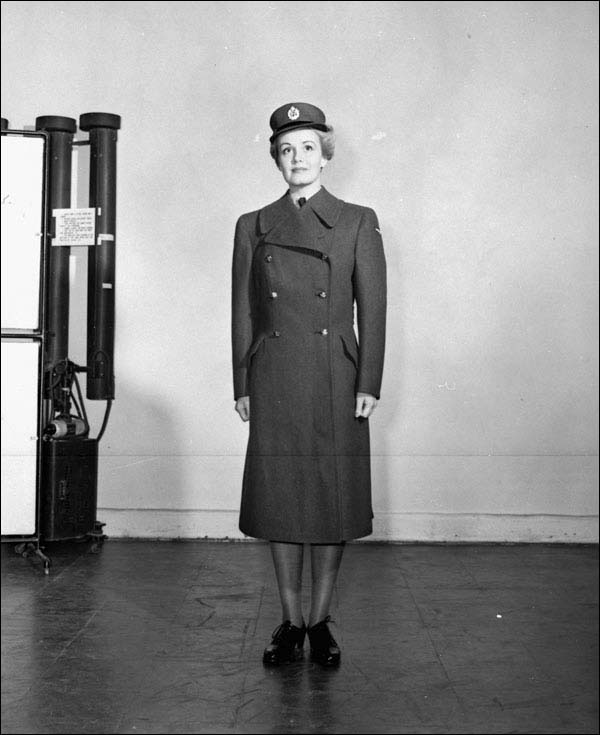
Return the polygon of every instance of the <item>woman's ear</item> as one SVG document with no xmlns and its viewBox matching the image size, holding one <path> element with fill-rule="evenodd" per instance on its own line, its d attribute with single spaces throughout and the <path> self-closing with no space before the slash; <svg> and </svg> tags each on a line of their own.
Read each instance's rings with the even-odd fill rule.
<svg viewBox="0 0 600 735">
<path fill-rule="evenodd" d="M 323 157 L 322 156 L 321 162 L 321 166 L 320 167 L 322 171 L 327 164 L 329 160 Z"/>
</svg>

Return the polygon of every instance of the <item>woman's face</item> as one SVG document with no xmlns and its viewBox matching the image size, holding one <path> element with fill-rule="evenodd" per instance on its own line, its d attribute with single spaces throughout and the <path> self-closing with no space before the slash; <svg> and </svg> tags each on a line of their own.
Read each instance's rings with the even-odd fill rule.
<svg viewBox="0 0 600 735">
<path fill-rule="evenodd" d="M 320 177 L 321 169 L 326 165 L 327 161 L 322 154 L 320 139 L 317 133 L 311 129 L 296 129 L 282 134 L 277 141 L 278 166 L 285 180 L 292 190 L 314 184 Z"/>
</svg>

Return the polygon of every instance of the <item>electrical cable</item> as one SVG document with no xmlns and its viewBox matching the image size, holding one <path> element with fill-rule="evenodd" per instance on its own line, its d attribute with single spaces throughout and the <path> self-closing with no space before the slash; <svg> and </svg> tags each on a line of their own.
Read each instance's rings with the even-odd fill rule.
<svg viewBox="0 0 600 735">
<path fill-rule="evenodd" d="M 77 373 L 74 373 L 74 379 L 77 391 L 78 396 L 81 404 L 83 414 L 82 417 L 87 427 L 89 432 L 89 423 L 87 415 L 80 385 L 78 378 Z"/>
<path fill-rule="evenodd" d="M 83 434 L 87 436 L 89 433 L 89 426 L 82 413 L 81 409 L 77 400 L 74 395 L 71 395 L 70 399 L 77 411 L 77 415 L 76 417 L 71 414 L 69 415 L 70 420 L 77 418 L 82 421 L 85 427 Z"/>
<path fill-rule="evenodd" d="M 107 424 L 111 409 L 112 405 L 112 399 L 108 399 L 107 402 L 105 414 L 103 422 L 99 433 L 96 441 L 99 442 L 104 433 Z"/>
<path fill-rule="evenodd" d="M 77 400 L 73 394 L 71 394 L 70 397 L 70 401 L 74 406 L 77 412 L 77 417 L 81 418 L 83 421 L 83 418 L 81 410 L 79 404 Z"/>
</svg>

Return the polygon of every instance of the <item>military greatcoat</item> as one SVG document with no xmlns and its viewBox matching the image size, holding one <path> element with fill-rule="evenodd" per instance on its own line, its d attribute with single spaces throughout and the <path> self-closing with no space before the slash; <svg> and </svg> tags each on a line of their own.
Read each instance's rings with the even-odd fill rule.
<svg viewBox="0 0 600 735">
<path fill-rule="evenodd" d="M 244 473 L 239 526 L 245 535 L 277 541 L 303 543 L 336 543 L 372 533 L 369 431 L 368 420 L 355 418 L 355 396 L 358 391 L 379 397 L 384 357 L 386 301 L 386 268 L 381 235 L 374 210 L 341 201 L 322 188 L 299 210 L 288 194 L 260 210 L 240 216 L 236 227 L 232 275 L 232 324 L 234 397 L 250 396 L 250 430 Z M 354 303 L 356 307 L 358 342 L 354 331 Z"/>
</svg>

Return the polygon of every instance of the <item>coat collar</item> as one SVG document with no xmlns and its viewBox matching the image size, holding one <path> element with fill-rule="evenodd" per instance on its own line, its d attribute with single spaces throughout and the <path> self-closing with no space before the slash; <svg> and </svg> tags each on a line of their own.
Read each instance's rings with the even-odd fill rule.
<svg viewBox="0 0 600 735">
<path fill-rule="evenodd" d="M 280 229 L 277 225 L 281 225 L 293 215 L 297 214 L 295 207 L 287 191 L 281 198 L 261 209 L 259 213 L 259 226 L 261 234 L 268 234 L 274 229 Z M 323 186 L 317 193 L 308 199 L 305 207 L 310 207 L 325 227 L 333 229 L 338 219 L 344 202 L 330 194 Z"/>
</svg>

